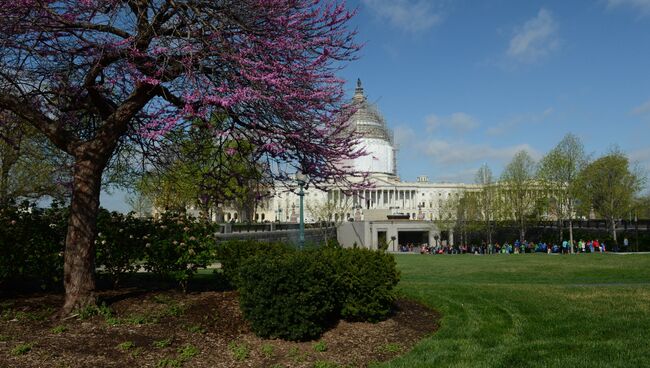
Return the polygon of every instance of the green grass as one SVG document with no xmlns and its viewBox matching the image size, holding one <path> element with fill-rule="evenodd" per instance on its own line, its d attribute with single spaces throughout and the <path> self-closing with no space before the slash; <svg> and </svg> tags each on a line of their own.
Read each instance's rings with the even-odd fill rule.
<svg viewBox="0 0 650 368">
<path fill-rule="evenodd" d="M 161 340 L 158 340 L 153 342 L 153 346 L 157 348 L 164 348 L 170 346 L 172 342 L 173 338 L 171 337 Z"/>
<path fill-rule="evenodd" d="M 69 330 L 68 329 L 67 327 L 62 325 L 59 325 L 53 328 L 49 331 L 55 334 L 60 334 L 65 332 Z"/>
<path fill-rule="evenodd" d="M 26 344 L 20 344 L 16 346 L 11 350 L 11 354 L 15 356 L 23 355 L 26 354 L 32 350 L 33 344 L 29 343 L 24 343 Z"/>
<path fill-rule="evenodd" d="M 117 345 L 118 349 L 125 351 L 131 349 L 135 347 L 135 346 L 134 342 L 130 341 L 126 341 L 119 344 Z"/>
<path fill-rule="evenodd" d="M 246 344 L 242 343 L 237 343 L 233 341 L 228 344 L 228 347 L 235 360 L 239 361 L 243 361 L 247 359 L 248 358 L 250 354 L 250 350 L 248 346 Z"/>
<path fill-rule="evenodd" d="M 423 340 L 409 353 L 380 367 L 650 367 L 650 255 L 612 255 L 586 254 L 566 256 L 536 255 L 462 256 L 439 256 L 397 255 L 397 262 L 403 276 L 398 289 L 406 296 L 420 301 L 443 313 L 441 327 L 435 334 Z"/>
<path fill-rule="evenodd" d="M 313 350 L 317 352 L 323 352 L 327 351 L 327 346 L 325 342 L 323 340 L 312 345 Z"/>
</svg>

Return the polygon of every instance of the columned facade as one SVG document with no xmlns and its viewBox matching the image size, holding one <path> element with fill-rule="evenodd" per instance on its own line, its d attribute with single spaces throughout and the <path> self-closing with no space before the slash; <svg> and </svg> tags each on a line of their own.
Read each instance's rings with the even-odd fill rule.
<svg viewBox="0 0 650 368">
<path fill-rule="evenodd" d="M 440 209 L 449 198 L 467 190 L 476 190 L 478 186 L 463 184 L 431 183 L 425 176 L 418 177 L 416 182 L 402 182 L 398 175 L 395 158 L 396 152 L 392 133 L 376 107 L 368 102 L 359 80 L 352 102 L 356 110 L 350 119 L 350 125 L 360 135 L 359 146 L 369 154 L 346 163 L 356 171 L 369 172 L 371 188 L 346 194 L 334 186 L 331 190 L 323 191 L 311 188 L 305 191 L 305 222 L 330 221 L 338 221 L 344 223 L 364 223 L 365 239 L 371 243 L 382 237 L 404 237 L 414 232 L 420 232 L 433 239 L 434 234 L 440 235 L 433 222 L 440 214 Z M 256 218 L 260 221 L 296 222 L 298 218 L 299 198 L 297 194 L 279 191 L 257 208 Z M 413 224 L 407 226 L 403 223 L 397 227 L 391 227 L 387 221 L 389 215 L 401 215 Z M 229 213 L 231 219 L 237 220 L 236 214 Z M 361 225 L 345 227 L 349 230 Z M 377 243 L 366 247 L 376 247 Z"/>
</svg>

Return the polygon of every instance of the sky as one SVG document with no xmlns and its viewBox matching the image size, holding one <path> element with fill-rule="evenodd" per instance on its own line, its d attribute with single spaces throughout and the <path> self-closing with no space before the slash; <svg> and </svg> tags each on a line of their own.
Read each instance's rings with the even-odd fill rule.
<svg viewBox="0 0 650 368">
<path fill-rule="evenodd" d="M 577 0 L 573 1 L 469 0 L 348 0 L 348 7 L 358 10 L 350 25 L 358 30 L 357 41 L 365 45 L 356 60 L 348 64 L 339 74 L 348 81 L 346 91 L 352 97 L 357 78 L 361 78 L 368 99 L 376 104 L 394 133 L 399 150 L 397 158 L 398 174 L 403 181 L 414 181 L 418 175 L 426 175 L 434 182 L 473 182 L 476 171 L 484 163 L 489 164 L 496 178 L 518 150 L 526 149 L 537 161 L 570 132 L 581 138 L 587 152 L 597 158 L 616 145 L 644 170 L 650 169 L 650 0 Z M 122 192 L 102 196 L 102 205 L 108 209 L 127 210 Z"/>
<path fill-rule="evenodd" d="M 587 152 L 598 157 L 616 144 L 643 168 L 650 167 L 650 0 L 537 1 L 503 0 L 480 1 L 458 0 L 359 0 L 348 3 L 359 10 L 352 24 L 358 31 L 358 41 L 365 44 L 357 60 L 349 64 L 340 74 L 348 81 L 347 92 L 352 95 L 357 77 L 361 79 L 369 100 L 376 103 L 394 132 L 398 148 L 398 171 L 403 181 L 414 181 L 418 175 L 427 175 L 432 182 L 473 182 L 475 171 L 486 162 L 497 177 L 517 151 L 525 149 L 537 160 L 551 149 L 568 133 L 576 134 L 583 142 Z"/>
</svg>

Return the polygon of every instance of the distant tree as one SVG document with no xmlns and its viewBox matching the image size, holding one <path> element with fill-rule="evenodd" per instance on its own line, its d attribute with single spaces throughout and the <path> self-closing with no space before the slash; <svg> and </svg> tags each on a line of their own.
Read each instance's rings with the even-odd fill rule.
<svg viewBox="0 0 650 368">
<path fill-rule="evenodd" d="M 440 232 L 447 232 L 451 233 L 457 225 L 457 217 L 459 212 L 460 202 L 460 197 L 458 196 L 451 195 L 447 197 L 439 200 L 438 205 L 437 214 L 433 218 L 433 225 L 434 223 Z"/>
<path fill-rule="evenodd" d="M 478 193 L 467 191 L 460 193 L 457 201 L 456 218 L 456 229 L 460 237 L 460 244 L 467 244 L 469 241 L 468 233 L 476 232 L 481 229 L 476 224 L 480 222 L 483 217 L 483 213 L 480 207 Z"/>
<path fill-rule="evenodd" d="M 527 227 L 530 218 L 535 216 L 538 202 L 539 185 L 535 178 L 535 162 L 525 149 L 516 153 L 512 160 L 506 167 L 501 175 L 500 194 L 503 198 L 508 217 L 512 217 L 519 228 L 519 239 L 522 243 L 525 239 Z"/>
<path fill-rule="evenodd" d="M 326 245 L 328 241 L 328 230 L 330 226 L 338 227 L 339 225 L 348 220 L 347 215 L 353 208 L 353 204 L 352 197 L 347 195 L 342 191 L 332 188 L 328 193 L 324 201 L 306 201 L 306 210 L 311 214 L 311 217 L 317 221 L 319 228 L 323 234 Z"/>
<path fill-rule="evenodd" d="M 498 202 L 496 196 L 497 192 L 497 188 L 493 178 L 492 172 L 487 164 L 483 164 L 476 173 L 475 179 L 475 183 L 479 185 L 480 189 L 477 193 L 474 194 L 479 212 L 478 211 L 479 219 L 483 224 L 483 229 L 486 235 L 486 240 L 488 244 L 492 244 L 492 236 L 494 228 L 494 222 L 497 218 L 497 206 Z"/>
<path fill-rule="evenodd" d="M 650 194 L 645 194 L 636 198 L 634 207 L 634 211 L 633 215 L 638 219 L 650 219 Z"/>
<path fill-rule="evenodd" d="M 356 137 L 347 133 L 350 110 L 343 105 L 343 81 L 335 75 L 345 62 L 354 59 L 358 47 L 346 25 L 353 15 L 341 4 L 326 0 L 236 0 L 217 1 L 201 0 L 107 1 L 77 0 L 44 1 L 21 0 L 2 2 L 0 13 L 0 109 L 10 111 L 45 135 L 52 144 L 69 155 L 74 160 L 70 218 L 64 255 L 65 301 L 59 315 L 95 303 L 94 250 L 98 209 L 104 171 L 119 146 L 132 137 L 141 137 L 155 147 L 159 137 L 196 119 L 208 119 L 213 113 L 224 114 L 228 123 L 214 134 L 246 141 L 255 146 L 255 156 L 269 164 L 282 163 L 270 171 L 278 181 L 286 181 L 295 169 L 301 169 L 315 186 L 344 180 L 351 175 L 363 176 L 340 164 L 363 154 L 356 147 Z"/>
<path fill-rule="evenodd" d="M 5 206 L 11 202 L 22 200 L 36 200 L 47 197 L 63 202 L 71 195 L 69 185 L 71 170 L 66 157 L 51 146 L 45 137 L 31 126 L 21 123 L 16 115 L 6 112 L 0 113 L 0 206 Z"/>
<path fill-rule="evenodd" d="M 132 212 L 138 217 L 148 217 L 152 215 L 153 205 L 151 201 L 147 196 L 140 192 L 135 190 L 131 190 L 126 197 L 126 202 L 130 207 Z"/>
<path fill-rule="evenodd" d="M 243 140 L 237 140 L 215 137 L 213 132 L 216 127 L 206 128 L 205 124 L 220 125 L 221 121 L 213 119 L 210 123 L 197 122 L 190 128 L 168 134 L 167 142 L 137 186 L 142 194 L 150 200 L 158 212 L 172 211 L 183 212 L 190 208 L 199 209 L 203 218 L 209 220 L 211 210 L 219 210 L 226 203 L 236 207 L 242 221 L 251 221 L 256 209 L 256 205 L 266 194 L 270 185 L 270 179 L 266 168 L 254 158 L 255 147 Z M 216 217 L 221 221 L 220 212 Z"/>
<path fill-rule="evenodd" d="M 548 192 L 554 200 L 550 207 L 558 219 L 560 238 L 561 242 L 563 239 L 563 223 L 566 218 L 569 222 L 569 235 L 570 243 L 573 244 L 573 220 L 576 209 L 575 205 L 577 194 L 576 181 L 579 174 L 588 163 L 588 156 L 585 154 L 583 144 L 577 136 L 569 133 L 545 156 L 541 160 L 539 165 L 538 176 L 543 184 L 547 186 Z"/>
<path fill-rule="evenodd" d="M 576 192 L 580 200 L 583 213 L 590 213 L 592 210 L 607 221 L 608 228 L 615 244 L 617 244 L 617 236 L 616 225 L 619 220 L 625 217 L 633 206 L 636 194 L 642 189 L 646 178 L 637 170 L 631 168 L 628 157 L 617 149 L 613 149 L 611 152 L 589 164 L 581 171 L 576 181 Z"/>
</svg>

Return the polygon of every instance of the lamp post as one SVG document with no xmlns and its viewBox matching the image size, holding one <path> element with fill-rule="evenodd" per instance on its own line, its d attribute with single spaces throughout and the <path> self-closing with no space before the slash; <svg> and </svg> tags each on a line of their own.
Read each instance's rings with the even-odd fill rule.
<svg viewBox="0 0 650 368">
<path fill-rule="evenodd" d="M 304 189 L 307 179 L 306 175 L 299 171 L 296 174 L 296 179 L 298 183 L 300 189 L 298 194 L 300 198 L 299 217 L 299 246 L 302 251 L 305 242 L 304 235 Z"/>
<path fill-rule="evenodd" d="M 638 214 L 636 210 L 635 211 L 634 221 L 635 223 L 635 244 L 636 252 L 640 251 L 639 250 L 638 245 Z"/>
</svg>

